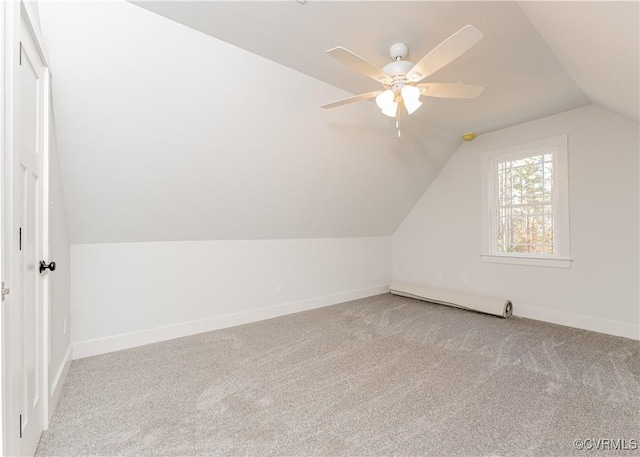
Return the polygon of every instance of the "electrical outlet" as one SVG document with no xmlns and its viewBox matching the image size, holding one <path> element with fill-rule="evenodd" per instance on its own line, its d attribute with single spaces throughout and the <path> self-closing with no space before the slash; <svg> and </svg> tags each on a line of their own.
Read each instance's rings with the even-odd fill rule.
<svg viewBox="0 0 640 457">
<path fill-rule="evenodd" d="M 63 334 L 66 335 L 68 331 L 68 321 L 66 316 L 63 321 Z"/>
<path fill-rule="evenodd" d="M 461 283 L 463 284 L 467 284 L 468 280 L 467 275 L 461 275 Z"/>
<path fill-rule="evenodd" d="M 437 272 L 436 275 L 436 279 L 438 280 L 442 280 L 442 274 L 441 272 Z"/>
<path fill-rule="evenodd" d="M 276 286 L 276 292 L 279 294 L 283 293 L 283 285 L 282 283 L 278 283 Z"/>
</svg>

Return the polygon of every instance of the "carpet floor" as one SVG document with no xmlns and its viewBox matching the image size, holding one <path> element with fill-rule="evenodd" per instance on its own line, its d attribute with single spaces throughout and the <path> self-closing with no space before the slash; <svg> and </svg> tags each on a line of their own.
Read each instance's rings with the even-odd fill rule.
<svg viewBox="0 0 640 457">
<path fill-rule="evenodd" d="M 503 319 L 386 294 L 283 317 L 74 361 L 48 431 L 43 434 L 36 455 L 128 455 L 179 456 L 212 455 L 369 456 L 386 455 L 425 456 L 538 456 L 599 455 L 598 451 L 576 450 L 574 440 L 626 440 L 613 443 L 585 441 L 587 447 L 621 447 L 631 450 L 607 450 L 604 455 L 637 455 L 633 440 L 640 440 L 640 343 L 632 340 L 520 318 Z"/>
</svg>

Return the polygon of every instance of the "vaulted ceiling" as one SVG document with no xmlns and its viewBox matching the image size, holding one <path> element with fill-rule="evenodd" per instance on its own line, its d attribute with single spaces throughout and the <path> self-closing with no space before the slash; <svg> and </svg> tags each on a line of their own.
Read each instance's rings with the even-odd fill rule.
<svg viewBox="0 0 640 457">
<path fill-rule="evenodd" d="M 427 81 L 476 83 L 486 86 L 486 90 L 477 101 L 428 99 L 425 108 L 415 114 L 424 121 L 454 133 L 470 130 L 484 132 L 578 107 L 590 102 L 597 103 L 638 121 L 638 91 L 639 19 L 638 2 L 630 1 L 562 1 L 486 2 L 480 1 L 338 2 L 310 1 L 303 5 L 294 2 L 172 1 L 132 0 L 138 5 L 213 36 L 356 94 L 380 88 L 376 83 L 344 67 L 323 52 L 338 45 L 346 47 L 381 67 L 390 62 L 389 47 L 396 42 L 408 43 L 410 51 L 409 60 L 416 61 L 450 35 L 467 24 L 472 24 L 485 34 L 483 40 L 460 58 L 430 77 Z"/>
<path fill-rule="evenodd" d="M 324 51 L 342 45 L 380 67 L 390 62 L 389 47 L 396 42 L 405 42 L 410 50 L 409 60 L 415 62 L 449 36 L 467 24 L 471 24 L 484 34 L 484 38 L 459 58 L 428 78 L 430 82 L 462 82 L 482 85 L 487 88 L 477 100 L 455 100 L 424 98 L 424 105 L 413 115 L 422 122 L 433 125 L 457 135 L 467 131 L 484 132 L 589 104 L 588 99 L 568 74 L 515 2 L 448 2 L 428 1 L 406 2 L 326 2 L 309 0 L 304 6 L 292 1 L 265 2 L 140 1 L 136 4 L 220 39 L 356 94 L 380 89 L 380 84 L 359 74 L 327 55 Z"/>
<path fill-rule="evenodd" d="M 567 71 L 592 102 L 637 122 L 639 121 L 640 79 L 639 69 L 640 43 L 640 1 L 616 2 L 526 2 L 519 3 L 524 12 Z"/>
<path fill-rule="evenodd" d="M 393 122 L 365 104 L 330 113 L 318 107 L 325 101 L 349 96 L 345 91 L 122 1 L 100 2 L 42 2 L 40 16 L 53 70 L 52 90 L 63 183 L 72 243 L 217 239 L 314 238 L 386 235 L 392 234 L 462 140 L 436 128 L 407 120 L 398 139 Z"/>
<path fill-rule="evenodd" d="M 638 3 L 602 2 L 559 4 L 551 2 L 329 2 L 309 0 L 304 6 L 296 2 L 63 2 L 51 1 L 40 4 L 42 26 L 53 69 L 54 110 L 71 238 L 74 243 L 208 239 L 251 239 L 391 235 L 460 144 L 463 131 L 486 132 L 595 102 L 630 119 L 638 120 Z M 468 22 L 485 33 L 481 42 L 454 62 L 431 76 L 428 81 L 474 83 L 488 88 L 477 100 L 426 99 L 423 106 L 402 124 L 402 136 L 398 138 L 392 120 L 381 115 L 372 101 L 327 110 L 319 109 L 320 104 L 379 88 L 375 83 L 330 58 L 324 51 L 340 44 L 381 66 L 389 61 L 388 46 L 399 41 L 407 42 L 413 62 Z"/>
</svg>

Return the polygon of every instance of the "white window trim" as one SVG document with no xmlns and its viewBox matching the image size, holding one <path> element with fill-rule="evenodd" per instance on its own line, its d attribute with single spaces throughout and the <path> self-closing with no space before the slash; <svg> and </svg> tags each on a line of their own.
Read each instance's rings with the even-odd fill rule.
<svg viewBox="0 0 640 457">
<path fill-rule="evenodd" d="M 519 145 L 512 146 L 484 153 L 481 160 L 482 184 L 482 229 L 483 237 L 481 258 L 484 262 L 562 268 L 570 268 L 571 264 L 570 247 L 569 205 L 568 184 L 568 158 L 567 135 L 557 136 Z M 556 252 L 552 255 L 528 255 L 504 253 L 498 253 L 495 249 L 494 216 L 493 212 L 494 183 L 493 164 L 498 161 L 513 159 L 547 151 L 554 148 L 554 196 L 556 203 L 555 225 L 554 230 Z"/>
</svg>

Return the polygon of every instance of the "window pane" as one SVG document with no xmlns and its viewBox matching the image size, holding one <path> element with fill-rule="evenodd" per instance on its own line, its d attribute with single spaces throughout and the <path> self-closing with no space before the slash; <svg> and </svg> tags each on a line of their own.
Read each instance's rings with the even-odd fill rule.
<svg viewBox="0 0 640 457">
<path fill-rule="evenodd" d="M 554 254 L 554 238 L 553 153 L 545 153 L 517 159 L 498 162 L 497 166 L 498 190 L 496 214 L 496 248 L 498 252 L 507 252 L 529 254 Z"/>
</svg>

